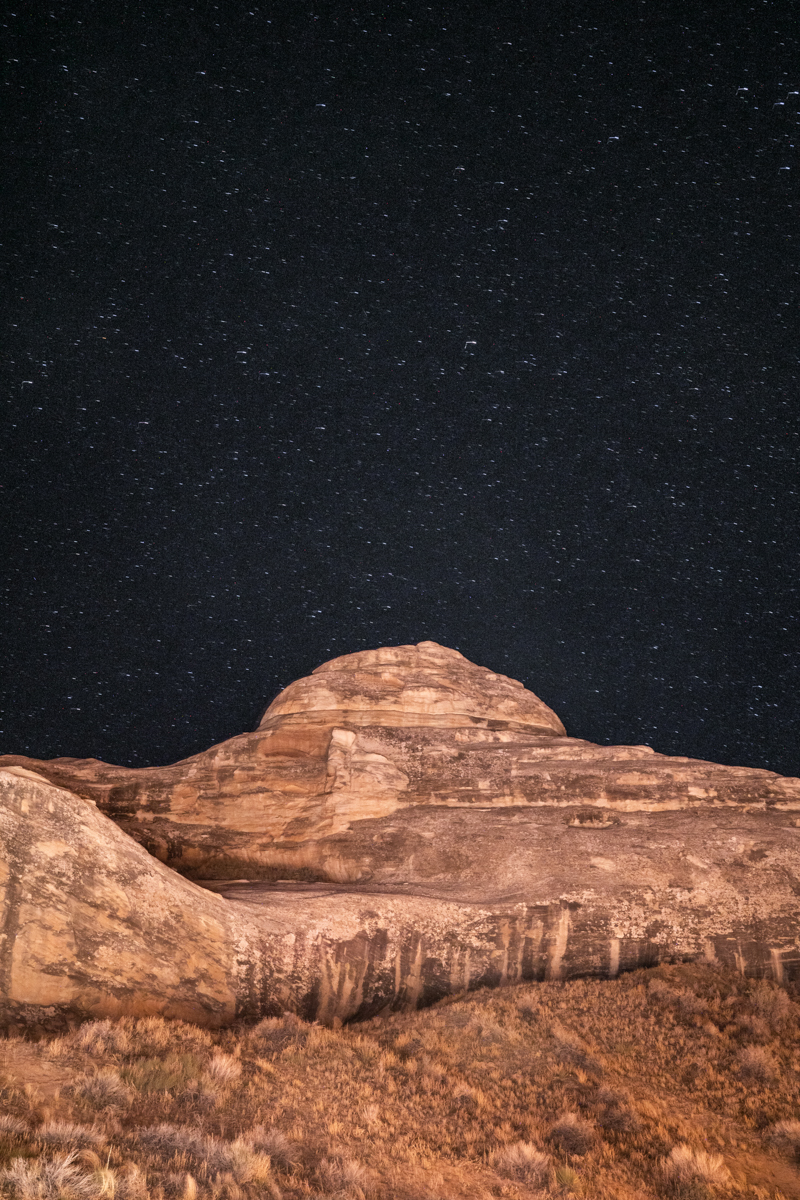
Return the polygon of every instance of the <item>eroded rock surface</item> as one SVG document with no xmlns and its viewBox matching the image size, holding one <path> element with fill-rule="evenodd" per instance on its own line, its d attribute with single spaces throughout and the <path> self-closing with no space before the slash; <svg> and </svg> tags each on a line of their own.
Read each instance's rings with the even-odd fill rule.
<svg viewBox="0 0 800 1200">
<path fill-rule="evenodd" d="M 215 1024 L 289 1010 L 327 1022 L 435 1000 L 451 991 L 526 979 L 603 975 L 667 959 L 704 957 L 750 973 L 800 979 L 800 782 L 760 771 L 657 755 L 646 747 L 601 747 L 567 737 L 555 714 L 521 685 L 469 663 L 454 651 L 424 643 L 346 656 L 290 686 L 270 705 L 258 729 L 170 767 L 130 770 L 89 760 L 0 758 L 0 1022 L 51 1025 L 75 1017 L 157 1012 Z"/>
<path fill-rule="evenodd" d="M 656 754 L 647 746 L 602 747 L 567 736 L 555 713 L 519 683 L 468 662 L 460 653 L 426 641 L 418 646 L 390 647 L 337 658 L 284 690 L 269 707 L 256 731 L 240 735 L 184 761 L 164 768 L 126 769 L 90 760 L 57 759 L 45 763 L 8 755 L 0 764 L 26 766 L 57 784 L 91 800 L 154 855 L 188 877 L 304 878 L 358 879 L 353 867 L 341 867 L 343 838 L 362 820 L 386 816 L 411 806 L 481 807 L 594 805 L 613 811 L 654 811 L 712 806 L 800 809 L 800 781 L 763 771 Z M 336 838 L 335 861 L 331 861 L 330 838 Z"/>
</svg>

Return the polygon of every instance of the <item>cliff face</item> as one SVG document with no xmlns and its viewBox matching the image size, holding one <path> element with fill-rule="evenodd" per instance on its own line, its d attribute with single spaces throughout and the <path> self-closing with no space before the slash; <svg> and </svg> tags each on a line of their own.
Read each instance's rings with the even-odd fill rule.
<svg viewBox="0 0 800 1200">
<path fill-rule="evenodd" d="M 669 958 L 715 958 L 748 973 L 800 978 L 800 781 L 758 771 L 654 754 L 648 747 L 602 747 L 568 737 L 556 715 L 523 685 L 470 663 L 457 652 L 429 643 L 345 655 L 289 686 L 268 708 L 258 728 L 173 766 L 134 770 L 89 760 L 0 758 L 0 835 L 5 873 L 0 958 L 0 1021 L 57 1022 L 67 1015 L 166 1012 L 212 1023 L 288 1009 L 328 1021 L 429 1001 L 454 990 L 523 979 L 602 975 Z"/>
</svg>

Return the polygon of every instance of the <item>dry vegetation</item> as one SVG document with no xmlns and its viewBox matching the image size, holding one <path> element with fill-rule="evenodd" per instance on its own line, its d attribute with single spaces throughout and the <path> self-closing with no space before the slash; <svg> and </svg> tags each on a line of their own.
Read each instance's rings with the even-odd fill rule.
<svg viewBox="0 0 800 1200">
<path fill-rule="evenodd" d="M 329 1198 L 400 1200 L 531 1196 L 679 1200 L 800 1198 L 800 1013 L 790 994 L 775 985 L 686 964 L 636 973 L 611 981 L 531 984 L 455 998 L 424 1012 L 392 1016 L 336 1030 L 306 1025 L 289 1016 L 216 1033 L 158 1019 L 99 1021 L 38 1044 L 12 1038 L 0 1044 L 0 1195 L 25 1200 L 68 1198 L 222 1200 Z"/>
</svg>

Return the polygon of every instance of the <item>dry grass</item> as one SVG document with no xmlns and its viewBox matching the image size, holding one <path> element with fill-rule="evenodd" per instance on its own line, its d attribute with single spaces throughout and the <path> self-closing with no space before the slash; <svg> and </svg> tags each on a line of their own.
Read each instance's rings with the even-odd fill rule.
<svg viewBox="0 0 800 1200">
<path fill-rule="evenodd" d="M 693 1148 L 683 1143 L 673 1148 L 663 1165 L 664 1178 L 670 1191 L 682 1192 L 698 1184 L 719 1188 L 727 1188 L 732 1179 L 721 1155 L 713 1154 L 701 1149 Z"/>
<path fill-rule="evenodd" d="M 458 1200 L 577 1197 L 581 1200 L 708 1200 L 715 1197 L 800 1200 L 800 1022 L 797 1006 L 786 989 L 709 968 L 676 965 L 605 981 L 533 984 L 453 998 L 425 1012 L 400 1014 L 333 1031 L 288 1016 L 215 1033 L 157 1019 L 93 1022 L 65 1036 L 33 1044 L 11 1039 L 2 1043 L 5 1074 L 0 1074 L 0 1196 L 16 1200 Z M 55 1063 L 67 1084 L 42 1094 L 30 1079 L 51 1077 Z"/>
</svg>

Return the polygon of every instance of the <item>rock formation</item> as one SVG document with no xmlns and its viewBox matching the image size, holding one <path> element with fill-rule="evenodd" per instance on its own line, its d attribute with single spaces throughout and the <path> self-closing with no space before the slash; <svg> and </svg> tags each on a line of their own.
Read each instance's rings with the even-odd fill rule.
<svg viewBox="0 0 800 1200">
<path fill-rule="evenodd" d="M 0 758 L 0 870 L 4 869 L 0 953 L 0 1022 L 51 1023 L 76 1016 L 158 1011 L 215 1024 L 290 1009 L 327 1022 L 430 1001 L 450 992 L 528 978 L 604 975 L 668 958 L 714 958 L 749 973 L 800 979 L 800 781 L 766 772 L 659 755 L 647 747 L 602 747 L 568 737 L 555 713 L 521 684 L 471 664 L 456 652 L 429 642 L 353 654 L 328 662 L 278 695 L 255 730 L 167 768 L 125 769 L 93 760 Z"/>
</svg>

